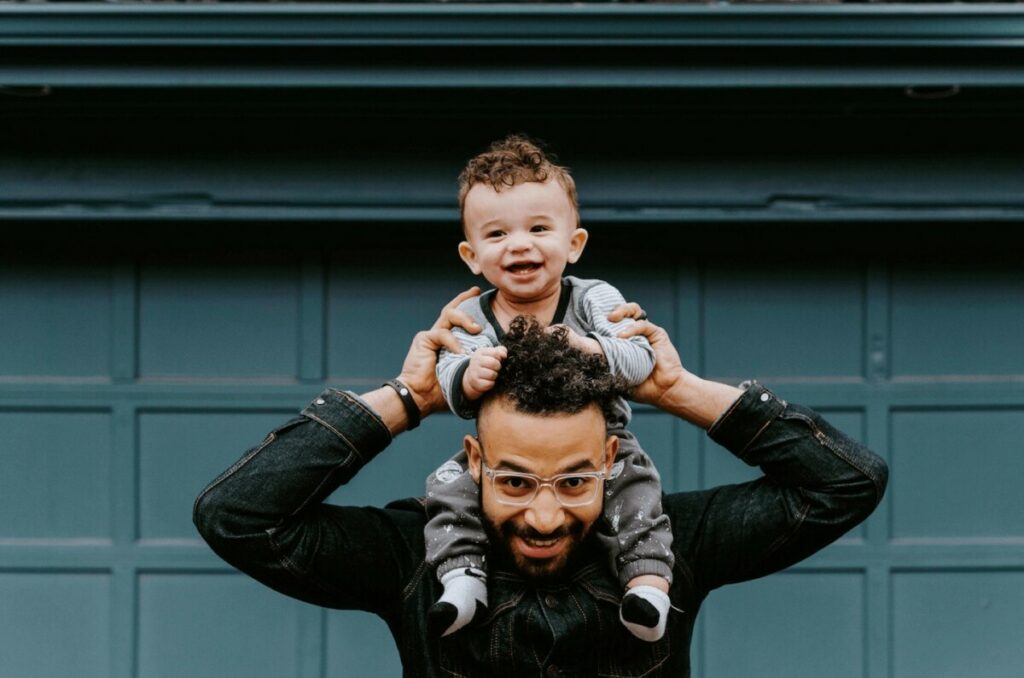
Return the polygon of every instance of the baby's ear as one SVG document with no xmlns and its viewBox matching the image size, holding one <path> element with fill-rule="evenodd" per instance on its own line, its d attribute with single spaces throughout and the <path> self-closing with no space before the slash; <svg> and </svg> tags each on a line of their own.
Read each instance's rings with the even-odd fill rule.
<svg viewBox="0 0 1024 678">
<path fill-rule="evenodd" d="M 476 259 L 475 251 L 468 241 L 461 241 L 458 246 L 458 251 L 461 259 L 463 260 L 474 275 L 478 275 L 481 273 L 481 269 Z"/>
<path fill-rule="evenodd" d="M 589 233 L 584 228 L 576 228 L 570 238 L 570 246 L 568 260 L 570 264 L 576 263 L 580 258 L 589 237 Z"/>
</svg>

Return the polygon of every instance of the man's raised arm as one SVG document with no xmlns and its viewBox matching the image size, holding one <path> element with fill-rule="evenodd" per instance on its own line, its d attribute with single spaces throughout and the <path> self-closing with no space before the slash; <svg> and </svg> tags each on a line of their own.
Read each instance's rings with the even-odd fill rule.
<svg viewBox="0 0 1024 678">
<path fill-rule="evenodd" d="M 765 475 L 751 482 L 670 496 L 664 506 L 673 523 L 676 543 L 686 545 L 682 556 L 698 589 L 708 591 L 724 584 L 755 578 L 794 564 L 834 541 L 867 517 L 882 499 L 889 471 L 883 459 L 837 429 L 812 410 L 787 402 L 754 382 L 745 390 L 699 378 L 685 370 L 664 329 L 642 320 L 619 336 L 646 335 L 656 353 L 656 367 L 650 378 L 634 390 L 634 399 L 653 405 L 707 430 L 710 437 L 749 465 L 759 466 Z"/>
<path fill-rule="evenodd" d="M 201 535 L 222 559 L 263 583 L 290 596 L 327 607 L 365 609 L 390 620 L 397 612 L 400 593 L 422 555 L 422 517 L 410 511 L 335 506 L 322 503 L 338 486 L 346 483 L 399 433 L 410 427 L 409 410 L 396 389 L 386 386 L 359 397 L 329 388 L 303 409 L 302 414 L 269 433 L 260 444 L 252 448 L 201 492 L 194 505 L 193 520 Z M 466 321 L 455 308 L 462 300 L 479 292 L 475 288 L 464 293 L 447 305 L 432 328 L 416 334 L 399 375 L 422 418 L 446 407 L 434 374 L 439 347 L 460 350 L 449 329 Z"/>
</svg>

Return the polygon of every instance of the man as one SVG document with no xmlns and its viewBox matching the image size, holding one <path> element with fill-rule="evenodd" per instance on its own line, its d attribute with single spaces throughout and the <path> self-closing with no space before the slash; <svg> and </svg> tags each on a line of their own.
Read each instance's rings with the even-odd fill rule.
<svg viewBox="0 0 1024 678">
<path fill-rule="evenodd" d="M 673 525 L 675 574 L 670 596 L 674 609 L 663 638 L 650 644 L 632 636 L 617 622 L 621 590 L 591 534 L 601 511 L 601 491 L 588 494 L 587 483 L 613 472 L 614 443 L 606 436 L 601 404 L 615 388 L 595 385 L 597 379 L 550 379 L 553 366 L 541 359 L 540 370 L 520 369 L 481 406 L 477 436 L 465 440 L 472 474 L 480 480 L 482 510 L 491 533 L 490 606 L 482 618 L 452 636 L 437 639 L 427 632 L 426 613 L 440 591 L 424 560 L 423 526 L 426 519 L 421 503 L 410 499 L 381 509 L 330 506 L 322 501 L 421 417 L 446 408 L 434 372 L 438 349 L 460 350 L 449 329 L 454 326 L 473 328 L 456 306 L 478 290 L 471 290 L 452 301 L 430 331 L 416 335 L 395 388 L 386 386 L 358 397 L 329 389 L 220 476 L 197 498 L 194 519 L 202 535 L 223 559 L 271 587 L 302 600 L 329 607 L 362 609 L 381 615 L 395 636 L 406 676 L 689 676 L 689 640 L 702 599 L 717 586 L 761 576 L 792 564 L 828 544 L 865 518 L 880 500 L 888 477 L 884 462 L 807 409 L 787 403 L 755 383 L 742 390 L 703 380 L 685 370 L 665 331 L 642 319 L 623 334 L 647 336 L 656 354 L 656 370 L 631 395 L 707 430 L 710 436 L 749 464 L 760 465 L 767 475 L 751 483 L 665 496 L 663 506 Z M 568 364 L 564 374 L 574 374 L 579 355 L 566 347 L 565 337 L 531 335 L 532 351 L 557 351 Z M 628 304 L 612 314 L 638 316 L 637 306 Z M 555 385 L 571 381 L 568 398 Z"/>
</svg>

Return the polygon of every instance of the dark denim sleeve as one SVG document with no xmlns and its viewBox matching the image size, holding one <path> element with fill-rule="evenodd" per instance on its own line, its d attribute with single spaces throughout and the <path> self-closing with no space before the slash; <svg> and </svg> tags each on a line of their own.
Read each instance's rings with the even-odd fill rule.
<svg viewBox="0 0 1024 678">
<path fill-rule="evenodd" d="M 812 410 L 782 400 L 755 382 L 710 428 L 707 435 L 749 464 L 759 466 L 766 475 L 748 483 L 724 486 L 701 492 L 668 496 L 667 501 L 680 553 L 697 587 L 705 592 L 725 584 L 756 578 L 792 565 L 831 543 L 867 517 L 882 499 L 889 474 L 884 460 L 838 430 Z"/>
<path fill-rule="evenodd" d="M 401 590 L 422 557 L 422 513 L 387 509 L 342 507 L 321 503 L 340 485 L 350 480 L 359 469 L 390 443 L 391 435 L 378 417 L 359 400 L 345 393 L 329 389 L 313 401 L 301 415 L 272 432 L 201 492 L 194 505 L 193 519 L 199 532 L 215 552 L 234 567 L 282 593 L 325 607 L 364 609 L 392 619 L 399 605 Z"/>
</svg>

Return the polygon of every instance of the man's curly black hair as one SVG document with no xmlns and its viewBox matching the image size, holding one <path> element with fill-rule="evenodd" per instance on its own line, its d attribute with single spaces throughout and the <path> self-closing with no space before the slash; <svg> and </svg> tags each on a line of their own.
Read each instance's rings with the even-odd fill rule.
<svg viewBox="0 0 1024 678">
<path fill-rule="evenodd" d="M 600 407 L 606 419 L 610 418 L 615 399 L 629 393 L 625 380 L 610 373 L 607 361 L 603 355 L 587 353 L 571 346 L 568 340 L 568 328 L 558 327 L 552 332 L 545 331 L 534 317 L 521 315 L 513 320 L 502 342 L 508 352 L 503 362 L 493 389 L 487 393 L 486 398 L 501 396 L 508 398 L 519 412 L 544 415 L 557 414 L 576 414 L 594 403 Z"/>
</svg>

